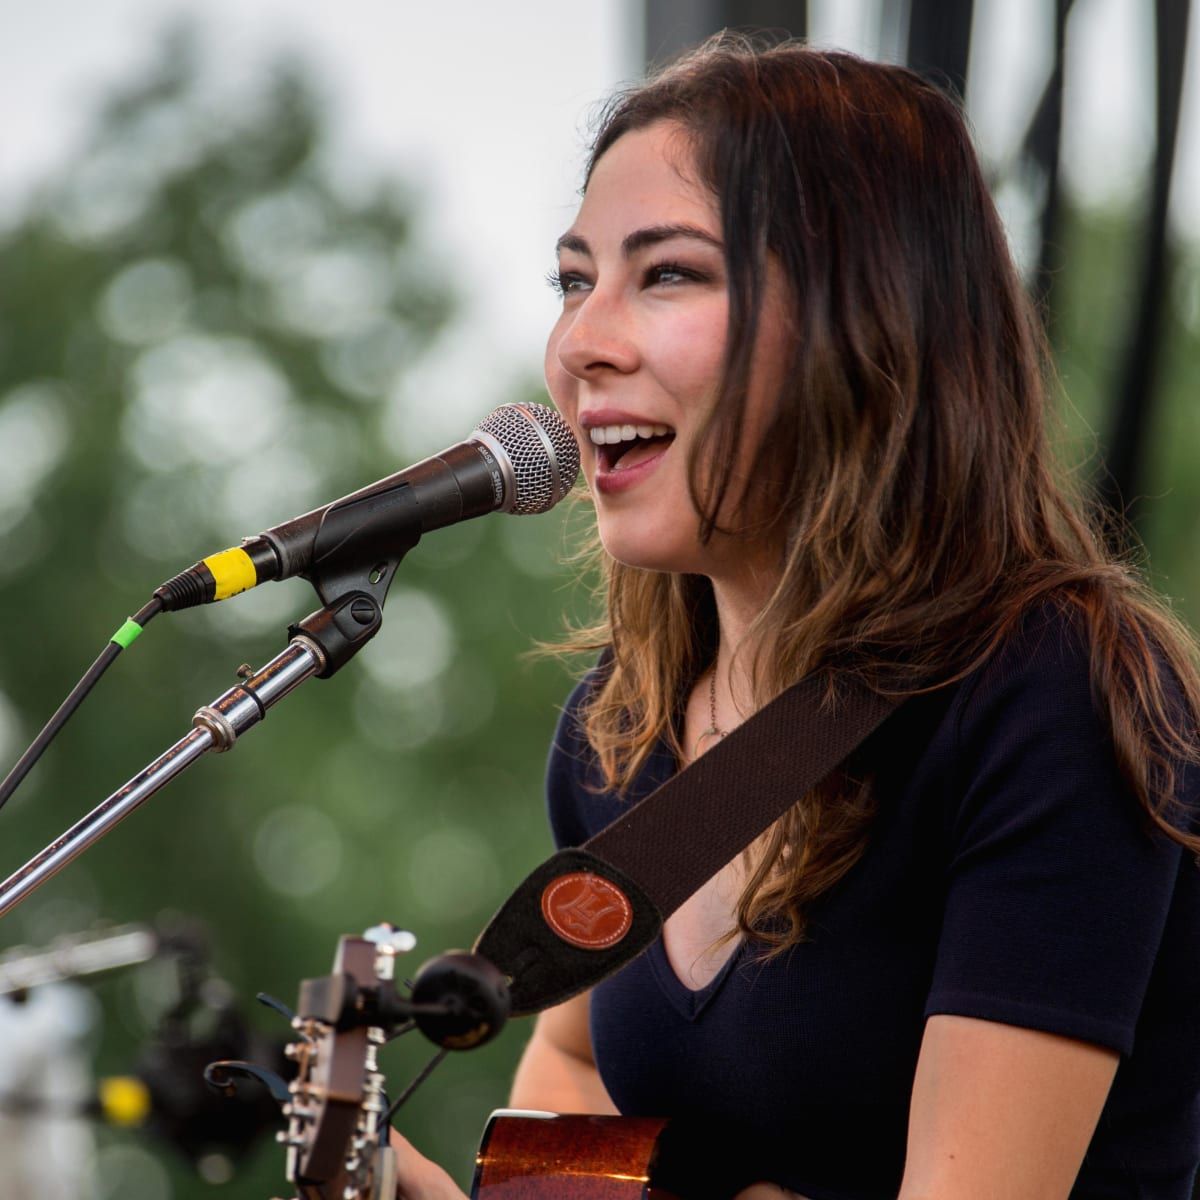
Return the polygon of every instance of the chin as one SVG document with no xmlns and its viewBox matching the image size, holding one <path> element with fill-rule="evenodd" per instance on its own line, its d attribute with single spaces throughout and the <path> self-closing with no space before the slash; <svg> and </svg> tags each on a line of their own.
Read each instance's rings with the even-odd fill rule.
<svg viewBox="0 0 1200 1200">
<path fill-rule="evenodd" d="M 691 546 L 665 544 L 661 537 L 620 531 L 606 531 L 602 523 L 600 529 L 600 540 L 609 556 L 624 566 L 649 571 L 680 574 L 698 572 L 697 553 L 701 546 L 693 539 Z"/>
</svg>

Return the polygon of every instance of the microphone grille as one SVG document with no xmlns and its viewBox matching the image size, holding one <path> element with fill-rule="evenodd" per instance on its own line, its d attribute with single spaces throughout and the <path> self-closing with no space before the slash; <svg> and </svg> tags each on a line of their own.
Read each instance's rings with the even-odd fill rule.
<svg viewBox="0 0 1200 1200">
<path fill-rule="evenodd" d="M 476 431 L 490 435 L 508 455 L 514 478 L 514 495 L 506 510 L 517 515 L 535 514 L 547 511 L 564 498 L 573 485 L 579 472 L 580 456 L 578 445 L 567 423 L 555 409 L 538 403 L 521 403 L 501 406 L 488 415 L 477 427 Z"/>
</svg>

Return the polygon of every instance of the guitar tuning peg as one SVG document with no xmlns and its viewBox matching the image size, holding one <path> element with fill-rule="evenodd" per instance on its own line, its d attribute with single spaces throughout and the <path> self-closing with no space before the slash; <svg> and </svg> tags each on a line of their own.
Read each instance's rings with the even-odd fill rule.
<svg viewBox="0 0 1200 1200">
<path fill-rule="evenodd" d="M 281 1106 L 287 1104 L 291 1098 L 289 1084 L 273 1071 L 255 1064 L 239 1060 L 221 1060 L 207 1064 L 202 1077 L 207 1084 L 227 1097 L 232 1097 L 236 1092 L 235 1077 L 247 1077 L 255 1080 L 267 1088 L 272 1098 Z"/>
<path fill-rule="evenodd" d="M 363 938 L 374 943 L 382 949 L 388 949 L 397 954 L 411 952 L 416 946 L 417 940 L 414 934 L 409 931 L 397 928 L 386 921 L 368 928 L 363 934 Z"/>
<path fill-rule="evenodd" d="M 258 992 L 255 997 L 258 1002 L 280 1014 L 290 1023 L 295 1022 L 296 1014 L 288 1006 L 278 999 L 264 992 Z"/>
</svg>

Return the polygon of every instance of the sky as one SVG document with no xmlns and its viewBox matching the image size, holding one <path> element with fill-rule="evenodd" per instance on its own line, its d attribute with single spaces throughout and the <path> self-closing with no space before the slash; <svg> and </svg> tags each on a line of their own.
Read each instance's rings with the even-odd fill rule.
<svg viewBox="0 0 1200 1200">
<path fill-rule="evenodd" d="M 590 115 L 614 86 L 637 75 L 641 64 L 639 0 L 526 0 L 500 5 L 491 0 L 445 0 L 435 5 L 397 0 L 133 0 L 0 0 L 0 103 L 7 115 L 0 143 L 0 215 L 15 212 L 35 181 L 66 160 L 80 143 L 95 96 L 148 61 L 159 29 L 178 13 L 196 16 L 220 65 L 222 88 L 235 96 L 280 49 L 296 50 L 311 64 L 331 110 L 330 161 L 348 185 L 394 173 L 416 182 L 427 201 L 421 236 L 432 259 L 442 262 L 463 303 L 459 318 L 409 382 L 461 425 L 460 413 L 487 410 L 475 398 L 536 377 L 556 301 L 543 281 L 557 236 L 573 217 Z M 1151 147 L 1153 76 L 1151 6 L 1142 0 L 1077 0 L 1070 24 L 1063 167 L 1070 190 L 1094 203 L 1135 201 L 1140 192 Z M 1002 163 L 1010 157 L 1048 69 L 1050 0 L 978 0 L 969 104 L 980 147 L 989 160 Z M 1173 211 L 1176 228 L 1200 243 L 1200 20 L 1194 21 Z M 870 35 L 883 0 L 813 0 L 811 40 L 871 54 L 881 51 Z M 1029 215 L 1010 196 L 1002 206 L 1018 251 Z M 433 445 L 452 428 L 429 430 Z"/>
</svg>

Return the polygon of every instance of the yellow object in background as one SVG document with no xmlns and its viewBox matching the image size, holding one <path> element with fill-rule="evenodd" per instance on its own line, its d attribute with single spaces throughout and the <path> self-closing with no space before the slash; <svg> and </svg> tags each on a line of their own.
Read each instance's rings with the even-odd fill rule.
<svg viewBox="0 0 1200 1200">
<path fill-rule="evenodd" d="M 141 1080 L 132 1076 L 112 1076 L 100 1080 L 98 1089 L 101 1109 L 105 1119 L 115 1125 L 130 1127 L 142 1124 L 150 1114 L 151 1102 L 149 1090 Z"/>
</svg>

